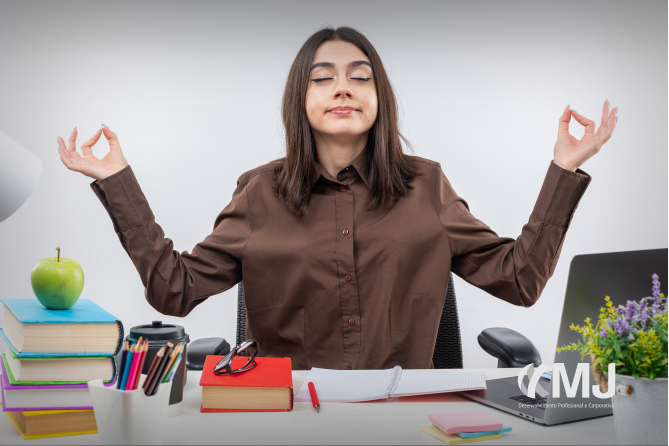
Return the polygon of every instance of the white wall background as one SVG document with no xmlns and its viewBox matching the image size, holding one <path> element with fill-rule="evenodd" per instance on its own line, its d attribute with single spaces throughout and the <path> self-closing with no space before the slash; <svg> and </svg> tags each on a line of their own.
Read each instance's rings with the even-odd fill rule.
<svg viewBox="0 0 669 446">
<path fill-rule="evenodd" d="M 514 307 L 455 277 L 466 367 L 495 367 L 497 361 L 480 349 L 475 338 L 483 328 L 506 325 L 532 338 L 545 362 L 552 365 L 570 261 L 574 255 L 667 247 L 667 3 L 660 1 L 331 2 L 75 1 L 1 1 L 0 12 L 0 129 L 43 160 L 44 171 L 36 191 L 16 213 L 0 224 L 2 297 L 33 297 L 29 275 L 37 260 L 54 255 L 56 246 L 83 266 L 86 281 L 82 297 L 92 299 L 122 320 L 127 328 L 157 319 L 184 326 L 192 339 L 218 335 L 235 342 L 236 288 L 212 297 L 183 319 L 161 315 L 146 303 L 140 278 L 116 236 L 110 218 L 90 188 L 92 179 L 66 169 L 57 155 L 56 134 L 66 139 L 76 124 L 79 130 L 78 147 L 105 122 L 117 135 L 158 221 L 179 252 L 189 251 L 212 231 L 215 217 L 229 201 L 239 174 L 283 155 L 280 100 L 289 67 L 303 42 L 323 25 L 354 26 L 369 38 L 380 54 L 402 106 L 402 130 L 419 156 L 441 162 L 445 173 L 474 214 L 501 235 L 516 238 L 529 217 L 553 154 L 559 116 L 568 104 L 599 125 L 604 99 L 623 109 L 613 138 L 582 167 L 593 179 L 575 214 L 556 270 L 537 304 L 529 309 Z M 109 150 L 103 137 L 93 151 L 101 159 Z M 581 139 L 584 128 L 572 119 L 571 134 Z"/>
</svg>

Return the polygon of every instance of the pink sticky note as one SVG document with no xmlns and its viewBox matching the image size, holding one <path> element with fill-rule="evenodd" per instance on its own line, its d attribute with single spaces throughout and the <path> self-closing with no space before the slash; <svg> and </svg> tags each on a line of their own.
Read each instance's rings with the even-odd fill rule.
<svg viewBox="0 0 669 446">
<path fill-rule="evenodd" d="M 443 432 L 446 434 L 453 434 L 465 432 L 481 432 L 485 431 L 498 430 L 504 428 L 501 423 L 482 412 L 455 412 L 451 413 L 441 413 L 429 415 L 429 420 Z"/>
</svg>

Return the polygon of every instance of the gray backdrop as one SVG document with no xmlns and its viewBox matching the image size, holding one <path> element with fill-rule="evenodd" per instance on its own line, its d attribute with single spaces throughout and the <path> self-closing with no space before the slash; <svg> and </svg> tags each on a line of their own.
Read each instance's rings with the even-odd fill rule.
<svg viewBox="0 0 669 446">
<path fill-rule="evenodd" d="M 126 328 L 156 320 L 184 325 L 191 339 L 220 335 L 234 343 L 237 287 L 205 301 L 184 319 L 162 316 L 146 303 L 138 274 L 115 234 L 110 218 L 90 188 L 91 179 L 66 169 L 57 153 L 56 134 L 66 139 L 76 124 L 79 130 L 78 146 L 104 123 L 115 131 L 158 221 L 179 252 L 189 251 L 212 231 L 215 217 L 229 201 L 239 174 L 283 155 L 280 100 L 289 68 L 302 43 L 323 25 L 351 25 L 366 35 L 379 52 L 400 100 L 403 132 L 415 148 L 414 154 L 440 162 L 457 193 L 467 200 L 472 212 L 500 235 L 516 238 L 529 217 L 552 157 L 560 115 L 568 104 L 599 125 L 604 100 L 623 108 L 613 138 L 582 167 L 593 179 L 575 214 L 556 271 L 536 305 L 528 309 L 512 306 L 455 277 L 466 367 L 496 367 L 496 361 L 481 350 L 475 338 L 486 327 L 507 326 L 532 338 L 546 363 L 552 364 L 570 260 L 579 254 L 667 247 L 667 3 L 662 1 L 331 2 L 79 1 L 1 1 L 0 14 L 0 129 L 41 159 L 45 167 L 36 191 L 16 213 L 0 224 L 2 297 L 33 297 L 29 275 L 37 260 L 55 255 L 56 245 L 82 265 L 86 276 L 82 297 L 92 299 L 125 322 Z M 93 149 L 100 159 L 109 151 L 104 136 Z M 580 139 L 584 128 L 572 119 L 571 134 Z M 665 294 L 667 277 L 660 277 Z"/>
</svg>

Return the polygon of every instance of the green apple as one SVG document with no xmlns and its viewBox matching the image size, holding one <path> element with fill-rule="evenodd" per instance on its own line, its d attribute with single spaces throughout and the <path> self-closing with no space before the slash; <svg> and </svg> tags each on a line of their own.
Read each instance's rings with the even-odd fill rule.
<svg viewBox="0 0 669 446">
<path fill-rule="evenodd" d="M 48 309 L 59 310 L 68 309 L 74 305 L 78 299 L 84 287 L 84 276 L 83 271 L 79 263 L 75 260 L 70 258 L 60 257 L 60 248 L 58 247 L 58 257 L 50 257 L 41 259 L 34 267 L 31 274 L 31 282 L 32 288 L 39 302 Z"/>
</svg>

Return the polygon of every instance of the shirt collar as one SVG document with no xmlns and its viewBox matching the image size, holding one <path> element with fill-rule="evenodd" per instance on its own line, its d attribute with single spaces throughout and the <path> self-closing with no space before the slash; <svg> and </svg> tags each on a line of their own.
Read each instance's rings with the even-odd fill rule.
<svg viewBox="0 0 669 446">
<path fill-rule="evenodd" d="M 370 187 L 368 181 L 368 170 L 367 149 L 365 149 L 347 166 L 349 170 L 351 169 L 355 169 L 355 171 L 368 187 Z M 312 166 L 314 171 L 312 187 L 322 176 L 325 180 L 339 182 L 337 179 L 332 177 L 332 176 L 321 164 L 314 160 Z"/>
</svg>

